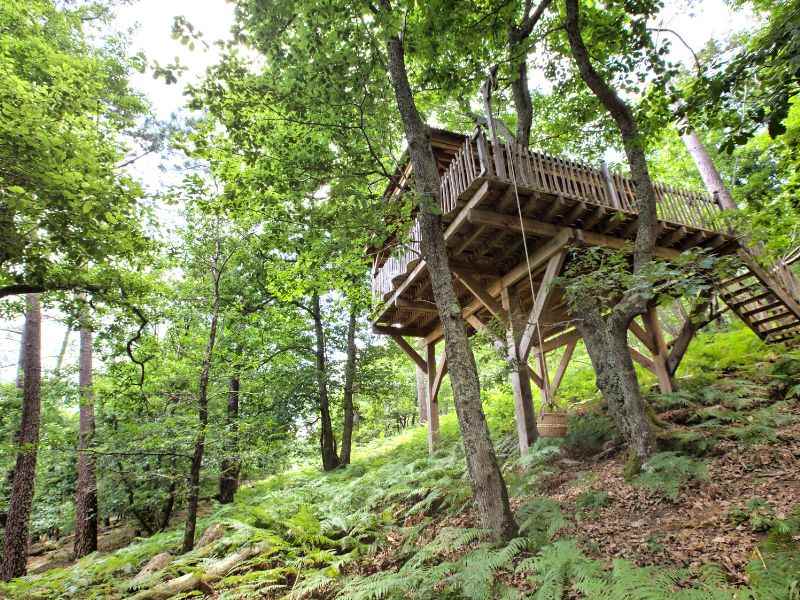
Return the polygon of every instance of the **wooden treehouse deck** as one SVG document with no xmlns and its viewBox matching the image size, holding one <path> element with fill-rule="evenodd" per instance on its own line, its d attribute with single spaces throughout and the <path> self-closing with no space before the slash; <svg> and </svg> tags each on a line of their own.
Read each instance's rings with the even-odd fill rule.
<svg viewBox="0 0 800 600">
<path fill-rule="evenodd" d="M 510 143 L 490 144 L 480 130 L 470 137 L 434 130 L 433 143 L 441 174 L 441 207 L 450 262 L 463 316 L 473 332 L 483 331 L 502 344 L 513 338 L 513 349 L 526 364 L 530 352 L 539 357 L 540 367 L 527 373 L 547 398 L 557 389 L 566 361 L 550 382 L 543 360 L 547 351 L 567 345 L 566 362 L 579 336 L 569 317 L 562 293 L 548 283 L 564 269 L 569 246 L 585 245 L 624 249 L 635 239 L 638 212 L 632 179 L 591 166 L 531 151 Z M 800 333 L 800 306 L 791 286 L 795 281 L 788 270 L 763 269 L 725 226 L 718 205 L 709 195 L 655 184 L 659 227 L 656 255 L 669 260 L 691 248 L 704 248 L 716 254 L 736 255 L 740 272 L 717 285 L 721 299 L 760 336 L 768 342 L 785 341 Z M 418 223 L 414 223 L 407 239 L 391 240 L 373 255 L 372 292 L 380 305 L 372 325 L 376 332 L 392 336 L 429 376 L 429 396 L 435 397 L 446 370 L 446 356 L 435 369 L 435 345 L 443 336 L 425 264 L 420 253 Z M 655 310 L 631 325 L 631 332 L 651 354 L 650 358 L 632 347 L 633 358 L 658 375 L 662 388 L 669 388 L 671 343 L 665 342 Z M 387 202 L 407 190 L 412 175 L 407 165 L 386 192 Z M 429 352 L 425 360 L 402 337 L 423 338 Z"/>
</svg>

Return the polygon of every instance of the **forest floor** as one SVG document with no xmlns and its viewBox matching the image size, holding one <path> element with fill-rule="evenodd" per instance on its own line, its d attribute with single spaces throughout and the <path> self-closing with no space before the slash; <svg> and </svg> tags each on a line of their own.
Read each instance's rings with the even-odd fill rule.
<svg viewBox="0 0 800 600">
<path fill-rule="evenodd" d="M 514 455 L 513 406 L 508 397 L 486 399 L 485 410 L 500 454 L 521 536 L 502 546 L 489 542 L 476 520 L 456 421 L 451 414 L 441 418 L 442 444 L 435 457 L 428 457 L 425 430 L 420 427 L 358 449 L 353 465 L 324 475 L 314 466 L 282 473 L 240 489 L 235 504 L 210 507 L 198 530 L 217 531 L 191 553 L 180 555 L 181 527 L 138 540 L 113 552 L 101 553 L 0 586 L 0 596 L 14 599 L 97 598 L 181 598 L 198 595 L 221 600 L 260 598 L 470 598 L 529 597 L 537 600 L 567 598 L 797 600 L 800 590 L 800 353 L 774 354 L 761 351 L 711 372 L 706 363 L 723 363 L 715 354 L 696 357 L 700 375 L 683 378 L 678 394 L 650 397 L 664 450 L 647 463 L 642 474 L 625 478 L 626 457 L 601 406 L 596 403 L 571 416 L 569 437 L 558 441 L 541 440 L 524 459 Z M 732 341 L 721 335 L 720 348 Z"/>
</svg>

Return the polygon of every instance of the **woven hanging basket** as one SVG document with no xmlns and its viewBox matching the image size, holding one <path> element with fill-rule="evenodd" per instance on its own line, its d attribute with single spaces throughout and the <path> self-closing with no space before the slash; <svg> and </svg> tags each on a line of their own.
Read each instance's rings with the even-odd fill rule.
<svg viewBox="0 0 800 600">
<path fill-rule="evenodd" d="M 568 429 L 567 418 L 567 413 L 546 412 L 541 414 L 537 427 L 541 437 L 552 438 L 566 437 Z"/>
</svg>

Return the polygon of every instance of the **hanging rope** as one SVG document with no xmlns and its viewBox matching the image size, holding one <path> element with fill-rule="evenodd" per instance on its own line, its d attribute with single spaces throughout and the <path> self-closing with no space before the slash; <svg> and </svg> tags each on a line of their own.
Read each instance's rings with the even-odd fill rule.
<svg viewBox="0 0 800 600">
<path fill-rule="evenodd" d="M 535 303 L 537 297 L 535 292 L 526 234 L 517 183 L 514 156 L 513 151 L 509 151 L 509 174 L 512 181 L 519 218 L 525 257 L 532 301 Z M 549 378 L 541 331 L 540 321 L 537 317 L 536 327 L 539 344 L 540 355 L 540 365 L 542 373 L 542 381 L 545 398 L 549 403 L 552 409 L 553 399 L 549 397 Z M 544 412 L 545 401 L 543 402 L 541 412 Z M 540 293 L 544 293 L 544 290 L 540 289 Z"/>
</svg>

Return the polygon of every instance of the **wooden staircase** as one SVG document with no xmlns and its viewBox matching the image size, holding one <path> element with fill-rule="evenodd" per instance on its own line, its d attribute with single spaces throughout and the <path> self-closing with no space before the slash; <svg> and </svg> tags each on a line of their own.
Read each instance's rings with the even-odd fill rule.
<svg viewBox="0 0 800 600">
<path fill-rule="evenodd" d="M 780 263 L 768 271 L 757 262 L 752 252 L 745 248 L 739 248 L 735 259 L 738 264 L 737 272 L 734 276 L 719 282 L 717 286 L 721 298 L 734 313 L 742 320 L 763 340 L 768 343 L 790 342 L 800 337 L 800 300 L 797 295 L 800 284 L 787 265 Z"/>
</svg>

